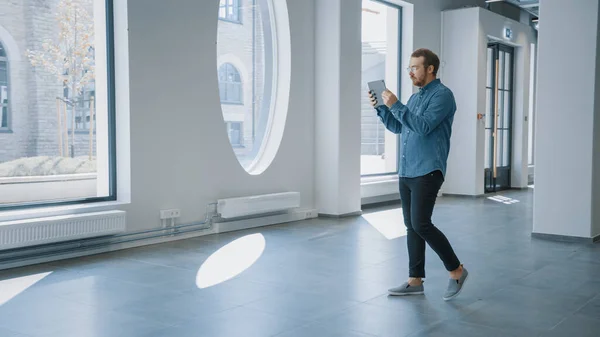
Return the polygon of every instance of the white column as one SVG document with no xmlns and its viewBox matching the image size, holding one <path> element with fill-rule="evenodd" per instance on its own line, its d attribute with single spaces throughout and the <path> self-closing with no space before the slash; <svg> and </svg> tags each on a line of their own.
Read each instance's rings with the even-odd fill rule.
<svg viewBox="0 0 600 337">
<path fill-rule="evenodd" d="M 441 81 L 453 91 L 457 106 L 452 129 L 451 146 L 447 166 L 447 175 L 441 191 L 446 194 L 469 195 L 477 195 L 482 193 L 484 177 L 483 172 L 483 166 L 484 146 L 479 144 L 478 140 L 483 140 L 483 123 L 477 120 L 477 112 L 485 112 L 486 54 L 485 48 L 482 53 L 481 46 L 487 46 L 487 42 L 484 29 L 480 28 L 479 13 L 479 8 L 469 8 L 460 10 L 446 11 L 442 13 L 443 23 L 442 47 L 443 53 L 439 58 L 444 66 L 440 70 Z"/>
<path fill-rule="evenodd" d="M 540 15 L 538 55 L 538 80 L 535 143 L 535 184 L 533 229 L 534 235 L 569 236 L 589 239 L 600 234 L 600 180 L 600 141 L 599 102 L 600 84 L 598 50 L 598 0 L 581 0 L 576 4 L 559 0 L 543 0 L 540 4 Z"/>
<path fill-rule="evenodd" d="M 361 0 L 316 0 L 316 59 L 315 90 L 316 184 L 315 189 L 317 206 L 321 214 L 338 216 L 356 213 L 361 211 L 360 188 L 360 142 L 361 138 L 360 121 L 361 84 Z"/>
<path fill-rule="evenodd" d="M 513 101 L 512 132 L 513 135 L 511 169 L 511 187 L 516 188 L 526 188 L 528 185 L 528 141 L 529 125 L 528 118 L 530 107 L 529 101 L 533 99 L 533 97 L 530 86 L 531 74 L 531 59 L 533 56 L 531 49 L 531 44 L 526 40 L 521 40 L 519 47 L 515 48 L 514 61 Z"/>
</svg>

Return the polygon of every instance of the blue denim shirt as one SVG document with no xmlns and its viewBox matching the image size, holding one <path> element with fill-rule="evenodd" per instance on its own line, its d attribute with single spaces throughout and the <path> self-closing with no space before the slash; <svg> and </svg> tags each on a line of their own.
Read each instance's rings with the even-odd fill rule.
<svg viewBox="0 0 600 337">
<path fill-rule="evenodd" d="M 440 80 L 436 79 L 420 89 L 418 93 L 413 94 L 405 105 L 398 101 L 390 108 L 384 105 L 377 108 L 377 114 L 387 129 L 393 133 L 401 135 L 401 144 L 399 154 L 399 176 L 411 178 L 425 175 L 439 169 L 445 177 L 446 173 L 447 162 L 450 146 L 451 131 L 456 107 L 454 96 L 450 89 L 443 85 Z"/>
</svg>

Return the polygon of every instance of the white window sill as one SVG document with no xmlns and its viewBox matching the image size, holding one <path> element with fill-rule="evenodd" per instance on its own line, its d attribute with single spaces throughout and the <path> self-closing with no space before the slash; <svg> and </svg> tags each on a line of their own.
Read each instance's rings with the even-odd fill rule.
<svg viewBox="0 0 600 337">
<path fill-rule="evenodd" d="M 372 183 L 389 182 L 397 182 L 399 178 L 398 179 L 398 175 L 394 173 L 394 174 L 383 175 L 379 176 L 363 177 L 361 177 L 361 185 L 364 185 Z"/>
<path fill-rule="evenodd" d="M 81 204 L 77 204 L 61 206 L 53 206 L 38 208 L 16 210 L 0 212 L 0 222 L 31 219 L 56 216 L 77 214 L 97 212 L 117 209 L 121 206 L 128 205 L 130 202 L 118 201 L 110 201 L 108 202 L 102 202 Z"/>
<path fill-rule="evenodd" d="M 390 175 L 371 177 L 366 177 L 361 179 L 361 199 L 369 198 L 385 196 L 390 195 L 395 195 L 399 193 L 398 186 L 398 176 L 395 174 Z"/>
</svg>

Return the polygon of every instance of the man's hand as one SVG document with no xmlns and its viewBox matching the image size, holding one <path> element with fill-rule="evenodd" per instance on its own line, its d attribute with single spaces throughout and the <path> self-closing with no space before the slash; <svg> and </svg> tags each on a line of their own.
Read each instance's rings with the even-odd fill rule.
<svg viewBox="0 0 600 337">
<path fill-rule="evenodd" d="M 377 104 L 377 100 L 372 91 L 368 91 L 368 95 L 370 99 L 371 104 L 374 108 Z"/>
<path fill-rule="evenodd" d="M 382 94 L 383 103 L 389 108 L 391 108 L 398 100 L 396 96 L 390 91 L 389 90 L 385 90 Z"/>
</svg>

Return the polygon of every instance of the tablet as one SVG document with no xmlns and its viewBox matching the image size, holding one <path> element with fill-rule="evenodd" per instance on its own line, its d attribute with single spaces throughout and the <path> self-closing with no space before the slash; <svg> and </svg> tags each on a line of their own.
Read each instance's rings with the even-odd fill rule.
<svg viewBox="0 0 600 337">
<path fill-rule="evenodd" d="M 382 98 L 382 94 L 386 89 L 386 88 L 384 80 L 379 80 L 375 81 L 369 82 L 367 84 L 370 91 L 371 92 L 373 93 L 376 100 L 376 103 L 374 107 L 378 107 L 385 104 L 384 103 Z"/>
</svg>

